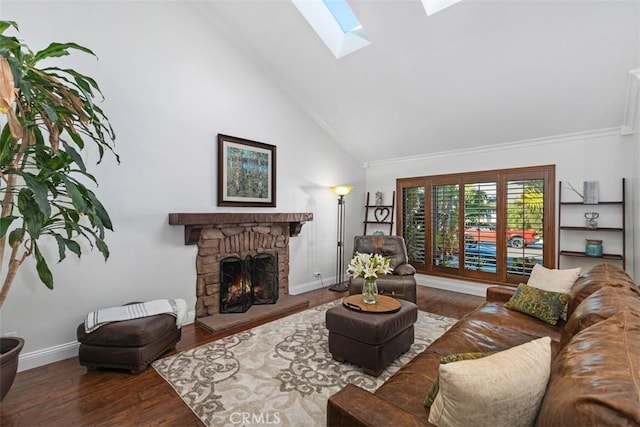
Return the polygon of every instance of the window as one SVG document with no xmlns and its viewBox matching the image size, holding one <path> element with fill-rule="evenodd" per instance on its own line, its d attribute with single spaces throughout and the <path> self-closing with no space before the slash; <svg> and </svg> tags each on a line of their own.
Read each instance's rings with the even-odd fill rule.
<svg viewBox="0 0 640 427">
<path fill-rule="evenodd" d="M 345 0 L 292 0 L 294 5 L 337 59 L 365 47 L 371 43 L 369 36 Z"/>
<path fill-rule="evenodd" d="M 399 179 L 397 183 L 398 209 L 401 216 L 396 234 L 404 236 L 410 261 L 420 273 L 463 277 L 467 279 L 495 283 L 516 284 L 526 280 L 535 264 L 542 264 L 550 268 L 554 267 L 554 197 L 555 166 L 541 166 L 535 167 Z"/>
</svg>

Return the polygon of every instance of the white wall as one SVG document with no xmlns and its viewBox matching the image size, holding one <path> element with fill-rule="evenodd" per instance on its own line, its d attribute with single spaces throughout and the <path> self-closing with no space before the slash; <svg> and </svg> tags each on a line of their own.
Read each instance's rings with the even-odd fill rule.
<svg viewBox="0 0 640 427">
<path fill-rule="evenodd" d="M 85 250 L 81 261 L 70 258 L 58 265 L 54 245 L 47 250 L 55 280 L 55 290 L 49 291 L 39 281 L 30 260 L 22 268 L 1 311 L 1 334 L 15 332 L 26 339 L 20 370 L 62 357 L 75 355 L 75 329 L 89 311 L 127 302 L 169 297 L 184 298 L 192 308 L 195 302 L 195 247 L 183 245 L 183 227 L 168 226 L 169 212 L 229 212 L 243 209 L 216 207 L 216 134 L 221 133 L 277 145 L 277 208 L 252 208 L 243 211 L 278 212 L 312 212 L 315 220 L 303 226 L 300 236 L 291 239 L 291 291 L 320 285 L 311 273 L 320 270 L 328 287 L 335 269 L 336 200 L 328 186 L 349 183 L 357 187 L 349 198 L 363 199 L 364 173 L 361 165 L 352 158 L 275 85 L 258 66 L 241 53 L 187 2 L 109 2 L 3 1 L 2 19 L 17 21 L 21 30 L 18 36 L 36 50 L 53 41 L 73 41 L 91 48 L 100 57 L 98 61 L 79 53 L 62 59 L 56 64 L 74 68 L 97 79 L 107 99 L 100 105 L 109 116 L 117 134 L 117 150 L 123 160 L 119 166 L 108 156 L 99 167 L 87 162 L 101 184 L 95 191 L 111 214 L 116 231 L 106 236 L 112 255 L 106 264 L 97 251 Z M 348 203 L 349 242 L 360 222 L 357 203 Z"/>
<path fill-rule="evenodd" d="M 637 183 L 638 157 L 638 136 L 620 136 L 619 128 L 563 136 L 491 146 L 476 150 L 453 151 L 419 158 L 399 159 L 369 164 L 366 173 L 367 192 L 383 191 L 390 194 L 395 188 L 396 179 L 410 177 L 552 164 L 556 164 L 556 180 L 563 181 L 563 192 L 565 192 L 564 183 L 569 182 L 580 189 L 584 180 L 599 180 L 600 200 L 619 200 L 621 196 L 621 178 L 625 177 L 627 185 L 627 270 L 631 275 L 640 264 L 638 257 L 640 253 L 636 250 L 634 255 L 634 238 L 635 234 L 633 221 L 637 216 L 634 206 L 633 199 L 638 197 Z M 571 259 L 563 258 L 561 268 L 569 267 L 572 263 Z M 603 211 L 601 226 L 607 226 L 606 221 L 612 221 Z M 441 280 L 434 278 L 430 281 Z"/>
</svg>

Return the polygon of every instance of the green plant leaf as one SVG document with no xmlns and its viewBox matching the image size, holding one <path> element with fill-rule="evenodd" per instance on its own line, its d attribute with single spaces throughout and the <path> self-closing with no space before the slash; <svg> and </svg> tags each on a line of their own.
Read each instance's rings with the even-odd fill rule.
<svg viewBox="0 0 640 427">
<path fill-rule="evenodd" d="M 6 234 L 10 225 L 17 217 L 15 216 L 6 216 L 8 217 L 0 218 L 0 238 L 4 237 Z"/>
<path fill-rule="evenodd" d="M 21 173 L 21 175 L 25 181 L 26 185 L 31 189 L 34 195 L 34 199 L 38 206 L 40 211 L 44 214 L 45 218 L 49 218 L 51 214 L 51 207 L 49 203 L 48 196 L 48 190 L 46 184 L 42 183 L 34 176 L 29 173 Z"/>
<path fill-rule="evenodd" d="M 4 32 L 7 28 L 12 27 L 13 27 L 17 30 L 18 30 L 18 26 L 16 22 L 12 21 L 0 21 L 0 34 Z"/>
<path fill-rule="evenodd" d="M 68 249 L 72 251 L 79 259 L 81 256 L 81 248 L 79 244 L 73 240 L 69 239 L 65 239 L 65 243 Z"/>
<path fill-rule="evenodd" d="M 64 140 L 60 139 L 65 151 L 73 161 L 80 169 L 83 173 L 86 173 L 86 167 L 84 163 L 82 158 L 78 152 Z"/>
<path fill-rule="evenodd" d="M 42 255 L 36 243 L 34 241 L 34 253 L 36 261 L 36 268 L 40 279 L 49 289 L 53 289 L 53 276 L 48 266 L 46 261 Z"/>
<path fill-rule="evenodd" d="M 100 220 L 103 226 L 108 229 L 113 231 L 113 226 L 111 220 L 107 211 L 99 200 L 95 196 L 93 193 L 89 193 L 89 197 L 93 205 L 94 205 L 96 214 Z"/>
<path fill-rule="evenodd" d="M 59 259 L 58 263 L 59 262 L 63 261 L 66 257 L 66 246 L 64 238 L 58 234 L 54 234 L 58 247 Z"/>
<path fill-rule="evenodd" d="M 76 185 L 70 179 L 63 175 L 61 178 L 65 186 L 67 192 L 71 198 L 73 206 L 77 211 L 81 213 L 86 211 L 86 204 L 81 193 Z"/>
<path fill-rule="evenodd" d="M 42 220 L 41 212 L 38 205 L 33 198 L 33 193 L 30 189 L 24 188 L 19 191 L 18 198 L 18 208 L 22 216 L 28 233 L 35 241 L 40 235 L 43 221 Z"/>
<path fill-rule="evenodd" d="M 2 128 L 2 132 L 0 134 L 0 165 L 7 166 L 11 163 L 15 155 L 16 151 L 14 141 L 12 136 L 10 132 L 9 125 L 7 124 Z"/>
<path fill-rule="evenodd" d="M 23 240 L 24 236 L 24 231 L 26 231 L 22 228 L 18 228 L 9 233 L 9 245 L 12 246 L 17 242 L 21 242 Z"/>
<path fill-rule="evenodd" d="M 92 55 L 96 56 L 91 50 L 80 45 L 75 43 L 57 43 L 55 42 L 50 44 L 47 48 L 37 52 L 34 57 L 34 62 L 38 62 L 42 59 L 52 57 L 57 57 L 69 55 L 69 49 L 74 49 L 79 50 Z"/>
<path fill-rule="evenodd" d="M 104 241 L 102 239 L 96 238 L 95 242 L 98 249 L 103 255 L 105 260 L 106 261 L 110 255 L 108 247 Z"/>
</svg>

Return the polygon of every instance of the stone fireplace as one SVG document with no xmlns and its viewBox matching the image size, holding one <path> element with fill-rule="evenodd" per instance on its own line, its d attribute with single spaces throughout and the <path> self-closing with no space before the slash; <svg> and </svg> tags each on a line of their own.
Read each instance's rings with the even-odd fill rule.
<svg viewBox="0 0 640 427">
<path fill-rule="evenodd" d="M 196 319 L 220 314 L 221 282 L 221 262 L 231 256 L 241 260 L 266 254 L 272 254 L 277 261 L 277 292 L 281 297 L 289 294 L 289 239 L 298 235 L 304 222 L 313 220 L 312 213 L 274 213 L 270 214 L 234 213 L 170 213 L 169 218 L 169 225 L 183 225 L 185 229 L 185 244 L 197 244 L 198 250 L 196 258 Z"/>
</svg>

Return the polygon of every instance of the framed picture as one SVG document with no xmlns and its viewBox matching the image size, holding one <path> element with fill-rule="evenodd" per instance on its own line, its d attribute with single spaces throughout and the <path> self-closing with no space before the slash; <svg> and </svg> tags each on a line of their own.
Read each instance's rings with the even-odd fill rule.
<svg viewBox="0 0 640 427">
<path fill-rule="evenodd" d="M 276 146 L 225 135 L 218 134 L 218 206 L 276 207 Z"/>
</svg>

